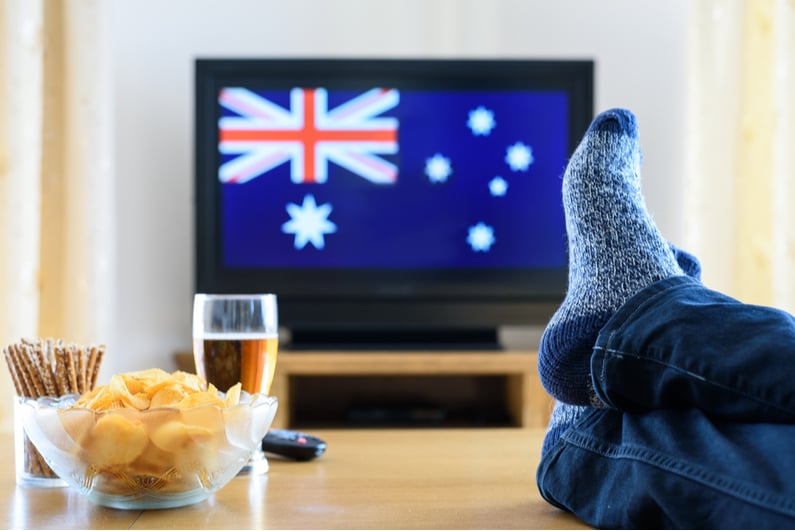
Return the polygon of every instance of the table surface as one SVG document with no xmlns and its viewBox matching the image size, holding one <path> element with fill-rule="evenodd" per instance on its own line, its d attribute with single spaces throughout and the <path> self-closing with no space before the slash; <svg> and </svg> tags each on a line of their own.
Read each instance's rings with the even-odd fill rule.
<svg viewBox="0 0 795 531">
<path fill-rule="evenodd" d="M 239 476 L 207 500 L 181 508 L 140 511 L 119 510 L 95 505 L 70 488 L 26 488 L 16 487 L 13 466 L 0 467 L 0 529 L 28 528 L 45 529 L 224 529 L 523 529 L 537 528 L 560 529 L 588 528 L 580 520 L 547 504 L 538 494 L 534 477 L 544 430 L 515 428 L 485 429 L 329 430 L 311 431 L 329 444 L 325 455 L 310 462 L 296 462 L 270 456 L 270 470 L 265 476 Z M 0 433 L 0 451 L 11 460 L 14 440 L 11 433 Z"/>
</svg>

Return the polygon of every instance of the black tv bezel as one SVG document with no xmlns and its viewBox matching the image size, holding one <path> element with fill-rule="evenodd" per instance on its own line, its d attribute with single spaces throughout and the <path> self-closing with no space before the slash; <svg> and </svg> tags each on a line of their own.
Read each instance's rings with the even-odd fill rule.
<svg viewBox="0 0 795 531">
<path fill-rule="evenodd" d="M 593 117 L 594 62 L 590 60 L 478 59 L 372 59 L 293 58 L 261 59 L 200 58 L 195 60 L 195 292 L 212 293 L 243 293 L 270 292 L 278 294 L 280 325 L 290 330 L 294 339 L 367 337 L 405 337 L 410 330 L 428 338 L 437 332 L 442 336 L 464 337 L 469 331 L 492 337 L 499 326 L 544 324 L 560 303 L 566 290 L 567 268 L 542 269 L 450 269 L 428 270 L 357 269 L 225 269 L 221 262 L 219 211 L 220 184 L 217 177 L 220 156 L 217 149 L 218 91 L 223 86 L 249 86 L 265 83 L 267 87 L 323 86 L 329 88 L 360 88 L 364 86 L 390 86 L 399 88 L 480 89 L 502 88 L 564 90 L 570 95 L 569 154 L 574 149 Z"/>
</svg>

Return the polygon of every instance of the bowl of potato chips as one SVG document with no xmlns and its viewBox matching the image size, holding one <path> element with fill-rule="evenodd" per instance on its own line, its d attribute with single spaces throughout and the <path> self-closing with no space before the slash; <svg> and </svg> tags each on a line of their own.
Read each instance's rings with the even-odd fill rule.
<svg viewBox="0 0 795 531">
<path fill-rule="evenodd" d="M 164 508 L 193 504 L 206 498 L 224 486 L 242 470 L 254 450 L 258 448 L 276 413 L 277 398 L 259 393 L 250 395 L 242 391 L 239 383 L 223 393 L 196 375 L 179 371 L 168 373 L 158 368 L 113 376 L 108 385 L 97 387 L 82 395 L 68 395 L 61 397 L 19 398 L 23 425 L 28 436 L 54 471 L 71 486 L 99 505 L 127 509 Z"/>
</svg>

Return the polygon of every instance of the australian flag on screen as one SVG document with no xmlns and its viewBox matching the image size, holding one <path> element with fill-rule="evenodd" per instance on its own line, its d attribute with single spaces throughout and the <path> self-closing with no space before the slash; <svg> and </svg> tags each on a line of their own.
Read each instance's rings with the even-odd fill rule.
<svg viewBox="0 0 795 531">
<path fill-rule="evenodd" d="M 568 154 L 568 99 L 564 92 L 507 90 L 494 91 L 373 88 L 358 90 L 330 90 L 320 87 L 270 91 L 228 86 L 219 92 L 219 184 L 222 188 L 222 233 L 224 266 L 234 268 L 385 268 L 495 268 L 558 267 L 566 264 L 565 229 L 560 196 L 560 179 Z"/>
</svg>

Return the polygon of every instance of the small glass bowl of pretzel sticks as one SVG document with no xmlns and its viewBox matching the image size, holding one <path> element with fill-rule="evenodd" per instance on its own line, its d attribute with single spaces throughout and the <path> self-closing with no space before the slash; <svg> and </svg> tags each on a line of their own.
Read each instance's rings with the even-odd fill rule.
<svg viewBox="0 0 795 531">
<path fill-rule="evenodd" d="M 95 387 L 102 360 L 106 349 L 105 345 L 93 345 L 83 346 L 57 339 L 23 339 L 4 348 L 3 352 L 17 396 L 15 403 L 15 464 L 17 485 L 31 487 L 58 487 L 67 485 L 50 467 L 24 431 L 19 406 L 23 400 L 50 397 L 56 398 L 67 395 L 82 394 L 91 390 Z"/>
</svg>

